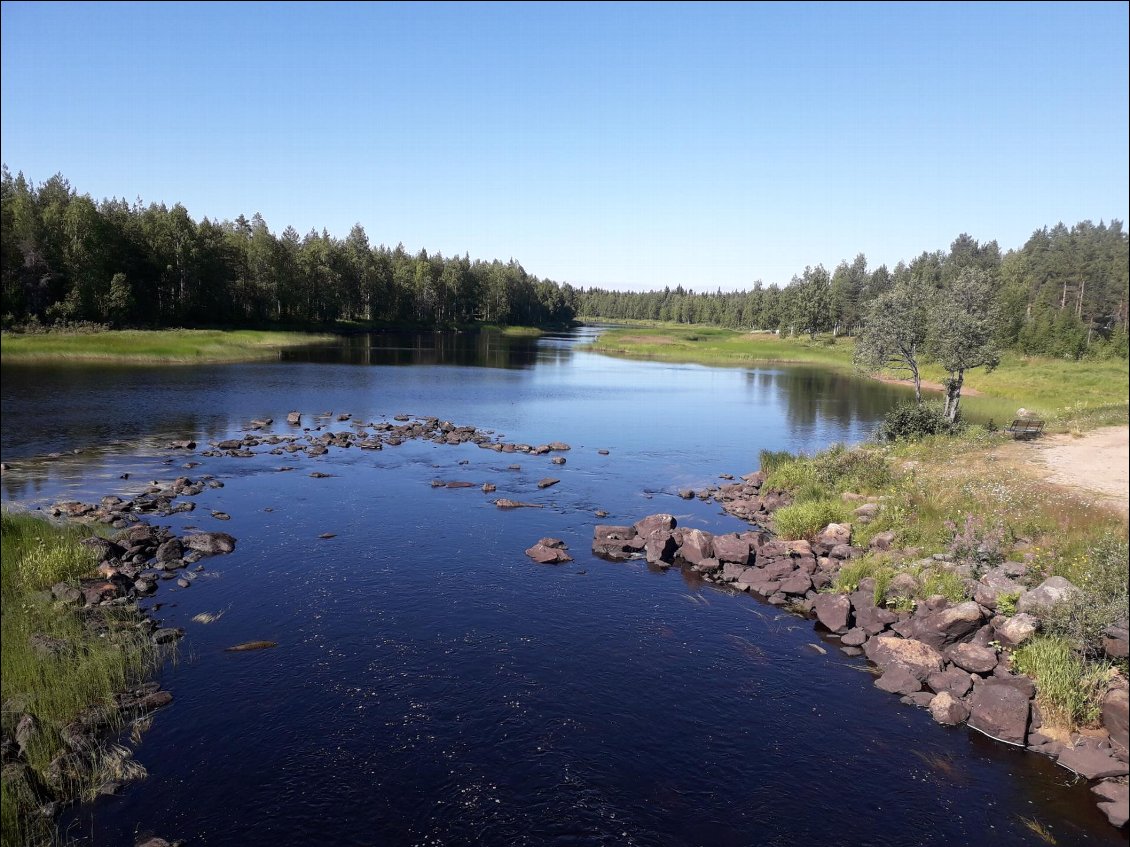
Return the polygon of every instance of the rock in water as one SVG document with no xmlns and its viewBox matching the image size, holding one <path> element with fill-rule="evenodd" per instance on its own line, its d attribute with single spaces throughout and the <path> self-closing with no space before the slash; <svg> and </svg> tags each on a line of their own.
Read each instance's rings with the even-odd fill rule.
<svg viewBox="0 0 1130 847">
<path fill-rule="evenodd" d="M 225 649 L 225 652 L 239 652 L 252 651 L 273 648 L 278 646 L 277 642 L 261 640 L 242 643 Z"/>
</svg>

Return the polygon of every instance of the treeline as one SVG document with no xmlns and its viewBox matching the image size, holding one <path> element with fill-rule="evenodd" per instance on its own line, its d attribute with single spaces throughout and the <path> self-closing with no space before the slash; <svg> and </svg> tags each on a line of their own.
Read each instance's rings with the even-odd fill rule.
<svg viewBox="0 0 1130 847">
<path fill-rule="evenodd" d="M 347 321 L 444 327 L 475 322 L 532 325 L 563 324 L 573 320 L 576 294 L 572 287 L 530 275 L 516 262 L 480 261 L 371 245 L 363 228 L 357 224 L 343 240 L 315 230 L 301 237 L 291 226 L 276 237 L 260 215 L 223 222 L 194 221 L 183 206 L 141 205 L 115 199 L 95 203 L 88 195 L 78 195 L 60 174 L 35 187 L 4 167 L 0 187 L 2 210 L 2 305 L 3 324 L 94 322 L 119 326 L 325 324 Z"/>
<path fill-rule="evenodd" d="M 924 292 L 948 290 L 965 268 L 988 274 L 994 291 L 993 320 L 998 345 L 1025 353 L 1077 358 L 1088 353 L 1127 357 L 1128 268 L 1130 263 L 1127 234 L 1119 220 L 1106 225 L 1085 221 L 1068 228 L 1062 224 L 1036 231 L 1022 248 L 1003 254 L 995 241 L 980 243 L 964 233 L 952 243 L 949 250 L 924 253 L 909 262 L 901 262 L 892 270 L 883 265 L 871 270 L 864 255 L 840 263 L 830 274 L 823 266 L 809 267 L 786 286 L 755 284 L 750 291 L 699 293 L 679 287 L 645 292 L 621 292 L 595 288 L 582 292 L 577 306 L 579 314 L 610 319 L 654 320 L 709 324 L 736 329 L 779 331 L 786 334 L 817 333 L 855 334 L 859 329 L 873 301 L 899 286 Z"/>
<path fill-rule="evenodd" d="M 1077 357 L 1087 354 L 1127 355 L 1128 238 L 1120 221 L 1095 225 L 1088 221 L 1036 231 L 1022 248 L 1003 254 L 995 241 L 983 243 L 961 234 L 946 251 L 929 252 L 894 267 L 870 268 L 863 253 L 829 271 L 811 266 L 785 286 L 756 284 L 749 291 L 701 293 L 679 287 L 646 292 L 583 289 L 530 275 L 516 262 L 484 261 L 372 245 L 359 224 L 343 240 L 314 230 L 301 237 L 291 226 L 275 236 L 260 215 L 228 221 L 194 220 L 182 205 L 131 204 L 117 198 L 97 202 L 76 192 L 60 174 L 37 186 L 4 167 L 0 181 L 2 317 L 5 325 L 86 321 L 121 326 L 383 323 L 442 327 L 477 322 L 542 325 L 567 323 L 577 314 L 607 319 L 660 320 L 797 334 L 856 334 L 876 297 L 903 285 L 944 290 L 968 267 L 989 275 L 995 294 L 993 321 L 999 345 L 1032 354 Z"/>
</svg>

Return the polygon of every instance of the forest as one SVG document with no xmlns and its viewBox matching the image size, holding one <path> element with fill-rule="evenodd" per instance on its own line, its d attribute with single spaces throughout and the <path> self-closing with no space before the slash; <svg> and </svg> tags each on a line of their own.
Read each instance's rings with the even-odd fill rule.
<svg viewBox="0 0 1130 847">
<path fill-rule="evenodd" d="M 228 221 L 194 220 L 183 205 L 129 203 L 123 199 L 96 200 L 77 192 L 61 174 L 36 186 L 4 166 L 0 183 L 2 314 L 4 328 L 87 322 L 115 326 L 401 326 L 452 327 L 482 322 L 517 325 L 563 325 L 578 317 L 667 321 L 796 334 L 856 334 L 876 299 L 895 288 L 943 292 L 968 268 L 990 276 L 994 293 L 992 315 L 997 344 L 1023 353 L 1073 358 L 1091 355 L 1127 357 L 1128 278 L 1130 242 L 1120 220 L 1038 228 L 1021 248 L 1002 252 L 996 241 L 980 242 L 962 233 L 946 249 L 927 252 L 893 267 L 870 267 L 863 253 L 829 271 L 821 265 L 806 268 L 786 285 L 755 283 L 745 292 L 697 292 L 678 286 L 640 293 L 578 287 L 529 274 L 517 261 L 483 260 L 373 245 L 360 223 L 343 239 L 314 230 L 303 236 L 289 226 L 276 236 L 260 214 Z"/>
</svg>

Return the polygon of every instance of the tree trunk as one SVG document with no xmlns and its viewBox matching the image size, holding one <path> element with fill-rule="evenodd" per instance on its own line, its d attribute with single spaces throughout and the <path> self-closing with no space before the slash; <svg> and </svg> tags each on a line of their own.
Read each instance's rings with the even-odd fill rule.
<svg viewBox="0 0 1130 847">
<path fill-rule="evenodd" d="M 951 376 L 945 382 L 946 395 L 944 409 L 944 416 L 950 424 L 956 423 L 959 408 L 961 391 L 964 375 L 964 369 L 951 372 Z"/>
<path fill-rule="evenodd" d="M 922 405 L 921 386 L 921 380 L 919 371 L 915 363 L 911 363 L 911 370 L 914 384 L 916 405 Z"/>
</svg>

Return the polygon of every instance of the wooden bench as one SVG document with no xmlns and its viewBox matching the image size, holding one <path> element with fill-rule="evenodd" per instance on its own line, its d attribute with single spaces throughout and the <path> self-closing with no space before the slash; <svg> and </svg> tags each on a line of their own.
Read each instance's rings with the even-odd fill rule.
<svg viewBox="0 0 1130 847">
<path fill-rule="evenodd" d="M 1012 424 L 1005 430 L 1018 439 L 1031 439 L 1041 435 L 1045 424 L 1043 420 L 1031 418 L 1023 418 L 1019 419 L 1015 419 Z"/>
</svg>

